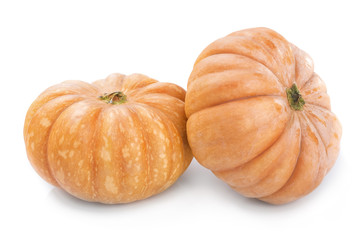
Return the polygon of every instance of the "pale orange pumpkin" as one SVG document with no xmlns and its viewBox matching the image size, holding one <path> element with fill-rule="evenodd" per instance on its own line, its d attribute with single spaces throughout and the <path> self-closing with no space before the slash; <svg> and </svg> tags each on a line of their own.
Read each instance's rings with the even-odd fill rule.
<svg viewBox="0 0 360 240">
<path fill-rule="evenodd" d="M 106 203 L 124 203 L 146 198 L 162 191 L 172 185 L 185 170 L 191 161 L 192 155 L 186 139 L 186 117 L 184 111 L 185 90 L 174 84 L 160 82 L 140 74 L 135 74 L 127 76 L 120 74 L 113 74 L 103 80 L 99 80 L 91 84 L 80 81 L 67 81 L 49 88 L 42 93 L 33 103 L 27 113 L 24 129 L 24 136 L 28 157 L 32 165 L 39 175 L 48 182 L 63 189 L 69 193 L 84 200 Z"/>
<path fill-rule="evenodd" d="M 330 170 L 338 156 L 341 134 L 341 125 L 330 109 L 330 100 L 324 83 L 314 71 L 313 63 L 309 55 L 289 42 L 275 31 L 265 28 L 255 28 L 235 32 L 210 44 L 198 57 L 188 81 L 188 90 L 185 102 L 185 110 L 188 118 L 187 127 L 188 139 L 195 158 L 204 166 L 213 171 L 216 176 L 223 180 L 242 195 L 275 204 L 281 204 L 293 201 L 309 193 L 318 186 L 326 174 Z"/>
</svg>

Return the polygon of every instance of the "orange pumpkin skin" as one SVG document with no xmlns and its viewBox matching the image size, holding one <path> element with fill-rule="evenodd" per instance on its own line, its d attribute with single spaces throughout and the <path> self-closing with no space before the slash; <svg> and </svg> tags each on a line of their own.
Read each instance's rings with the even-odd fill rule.
<svg viewBox="0 0 360 240">
<path fill-rule="evenodd" d="M 184 110 L 185 91 L 179 86 L 169 83 L 162 83 L 140 74 L 127 75 L 113 74 L 103 80 L 99 80 L 91 84 L 80 81 L 67 81 L 49 88 L 42 93 L 29 108 L 25 121 L 24 136 L 28 158 L 34 168 L 43 179 L 52 184 L 83 200 L 107 203 L 124 203 L 147 198 L 164 190 L 173 184 L 186 169 L 191 162 L 192 154 L 186 138 L 186 118 Z M 114 97 L 112 103 L 98 97 L 106 93 L 111 93 L 119 90 L 126 95 L 126 102 L 122 103 L 119 97 Z"/>
<path fill-rule="evenodd" d="M 235 190 L 245 196 L 258 199 L 273 204 L 284 204 L 295 200 L 309 193 L 318 186 L 326 174 L 330 170 L 338 156 L 342 128 L 335 115 L 331 112 L 330 103 L 325 84 L 314 71 L 313 62 L 307 54 L 289 42 L 276 32 L 266 28 L 255 28 L 235 32 L 210 44 L 198 57 L 188 81 L 188 89 L 185 102 L 185 111 L 188 117 L 187 128 L 188 140 L 195 158 L 205 167 L 213 171 L 215 175 L 226 182 Z M 297 87 L 301 95 L 295 92 Z"/>
</svg>

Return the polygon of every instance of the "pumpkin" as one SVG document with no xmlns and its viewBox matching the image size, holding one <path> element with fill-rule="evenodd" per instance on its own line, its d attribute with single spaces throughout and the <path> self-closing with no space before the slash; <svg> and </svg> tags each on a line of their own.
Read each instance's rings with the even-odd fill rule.
<svg viewBox="0 0 360 240">
<path fill-rule="evenodd" d="M 105 79 L 96 81 L 92 84 L 80 81 L 67 81 L 51 87 L 44 91 L 33 103 L 27 112 L 24 129 L 24 136 L 28 158 L 33 167 L 41 177 L 51 184 L 61 188 L 80 199 L 111 204 L 130 202 L 146 198 L 165 190 L 175 182 L 188 166 L 192 158 L 192 154 L 186 139 L 186 118 L 184 110 L 185 91 L 175 84 L 159 82 L 141 74 L 135 74 L 127 76 L 120 74 L 112 74 Z"/>
<path fill-rule="evenodd" d="M 235 32 L 217 40 L 204 49 L 197 59 L 188 81 L 188 90 L 185 102 L 185 110 L 188 118 L 187 127 L 188 140 L 194 155 L 201 165 L 209 169 L 218 177 L 226 182 L 233 189 L 246 197 L 255 198 L 274 204 L 288 203 L 308 194 L 317 187 L 332 167 L 339 154 L 339 147 L 342 129 L 339 121 L 331 111 L 329 97 L 324 83 L 314 71 L 313 61 L 308 55 L 276 32 L 266 28 L 254 28 Z"/>
</svg>

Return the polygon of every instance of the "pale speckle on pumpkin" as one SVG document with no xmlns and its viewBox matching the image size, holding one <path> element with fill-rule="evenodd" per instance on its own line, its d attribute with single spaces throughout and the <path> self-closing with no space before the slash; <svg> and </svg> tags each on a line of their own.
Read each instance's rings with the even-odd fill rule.
<svg viewBox="0 0 360 240">
<path fill-rule="evenodd" d="M 131 169 L 132 165 L 132 160 L 131 160 L 127 162 L 126 167 L 129 169 Z"/>
<path fill-rule="evenodd" d="M 74 148 L 78 148 L 80 146 L 80 142 L 79 141 L 75 141 L 73 144 Z"/>
<path fill-rule="evenodd" d="M 123 157 L 127 158 L 125 157 L 130 157 L 130 155 L 129 148 L 127 147 L 125 147 L 122 149 Z"/>
<path fill-rule="evenodd" d="M 31 149 L 34 151 L 35 148 L 34 143 L 33 141 L 31 144 Z"/>
<path fill-rule="evenodd" d="M 74 134 L 77 129 L 77 126 L 76 125 L 72 125 L 70 128 L 70 134 Z"/>
<path fill-rule="evenodd" d="M 58 153 L 62 158 L 66 159 L 67 157 L 67 153 L 70 151 L 68 150 L 62 150 L 64 151 L 59 150 Z"/>
<path fill-rule="evenodd" d="M 114 182 L 114 181 L 113 177 L 107 176 L 106 175 L 105 186 L 106 190 L 114 194 L 116 194 L 118 191 L 118 189 Z"/>
<path fill-rule="evenodd" d="M 61 145 L 64 141 L 64 134 L 59 140 L 59 145 Z"/>
<path fill-rule="evenodd" d="M 132 120 L 130 119 L 129 118 L 129 123 L 131 127 L 134 127 L 134 124 Z"/>
<path fill-rule="evenodd" d="M 79 161 L 78 166 L 81 168 L 84 162 L 84 160 L 80 160 L 82 161 Z"/>
<path fill-rule="evenodd" d="M 103 139 L 105 143 L 105 146 L 108 147 L 108 141 L 107 137 L 103 136 Z"/>
<path fill-rule="evenodd" d="M 40 122 L 41 126 L 45 127 L 46 128 L 50 126 L 51 124 L 50 120 L 47 118 L 42 118 Z"/>
<path fill-rule="evenodd" d="M 69 156 L 71 159 L 74 155 L 74 151 L 72 149 L 69 153 Z"/>
<path fill-rule="evenodd" d="M 105 161 L 111 161 L 111 157 L 110 152 L 105 149 L 107 148 L 102 148 L 100 155 L 101 158 Z"/>
<path fill-rule="evenodd" d="M 58 178 L 56 179 L 62 183 L 64 183 L 64 172 L 62 168 L 58 171 L 57 172 L 56 177 Z"/>
<path fill-rule="evenodd" d="M 158 156 L 161 158 L 165 158 L 166 156 L 166 154 L 162 153 Z"/>
<path fill-rule="evenodd" d="M 158 126 L 162 129 L 164 129 L 164 125 L 158 121 L 157 122 Z"/>
</svg>

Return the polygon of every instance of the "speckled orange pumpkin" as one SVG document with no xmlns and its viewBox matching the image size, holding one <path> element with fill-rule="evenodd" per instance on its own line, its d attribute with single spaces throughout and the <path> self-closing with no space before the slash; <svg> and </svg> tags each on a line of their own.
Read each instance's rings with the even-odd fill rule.
<svg viewBox="0 0 360 240">
<path fill-rule="evenodd" d="M 99 80 L 91 84 L 80 81 L 67 81 L 49 88 L 42 93 L 33 103 L 27 113 L 24 129 L 24 136 L 28 157 L 32 165 L 41 177 L 50 183 L 83 200 L 107 203 L 124 203 L 146 198 L 162 191 L 172 185 L 188 166 L 192 158 L 192 154 L 187 142 L 185 130 L 186 119 L 184 111 L 184 104 L 185 92 L 181 87 L 170 83 L 162 83 L 140 74 L 127 75 L 113 74 L 103 80 Z"/>
<path fill-rule="evenodd" d="M 330 109 L 330 102 L 324 83 L 314 71 L 312 60 L 307 54 L 289 42 L 273 30 L 262 27 L 235 32 L 210 44 L 199 56 L 189 79 L 185 105 L 188 120 L 187 127 L 188 139 L 195 157 L 202 165 L 211 170 L 234 189 L 245 196 L 276 204 L 291 202 L 309 193 L 316 188 L 333 165 L 338 156 L 341 133 L 340 123 Z"/>
</svg>

